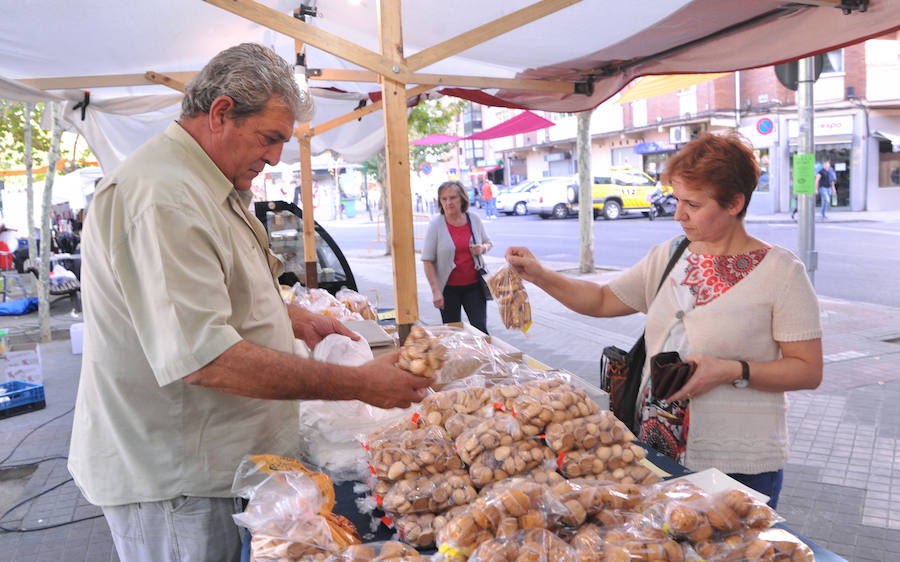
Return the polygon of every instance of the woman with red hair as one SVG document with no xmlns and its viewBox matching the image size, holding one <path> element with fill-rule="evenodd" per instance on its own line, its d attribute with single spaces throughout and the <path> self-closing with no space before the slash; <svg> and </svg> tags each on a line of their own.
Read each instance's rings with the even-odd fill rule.
<svg viewBox="0 0 900 562">
<path fill-rule="evenodd" d="M 670 396 L 652 399 L 649 360 L 645 362 L 637 406 L 642 440 L 696 471 L 714 467 L 770 497 L 771 506 L 776 506 L 789 450 L 785 391 L 817 388 L 822 378 L 821 329 L 817 299 L 802 262 L 789 251 L 749 235 L 743 221 L 760 173 L 752 151 L 738 135 L 704 135 L 688 144 L 667 163 L 665 178 L 672 185 L 678 202 L 675 217 L 689 242 L 660 286 L 660 281 L 683 236 L 655 245 L 642 260 L 606 285 L 571 278 L 543 267 L 526 248 L 508 248 L 506 258 L 525 277 L 576 312 L 597 317 L 609 317 L 646 312 L 646 337 L 647 357 L 674 350 L 695 369 L 685 385 Z"/>
</svg>

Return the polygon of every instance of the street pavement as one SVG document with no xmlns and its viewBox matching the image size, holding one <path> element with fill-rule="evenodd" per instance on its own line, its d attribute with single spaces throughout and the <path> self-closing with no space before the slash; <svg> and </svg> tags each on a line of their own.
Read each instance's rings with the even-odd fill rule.
<svg viewBox="0 0 900 562">
<path fill-rule="evenodd" d="M 900 561 L 900 446 L 900 313 L 900 309 L 820 297 L 825 366 L 823 383 L 817 390 L 790 392 L 789 419 L 791 452 L 778 511 L 787 526 L 850 561 Z M 67 337 L 69 325 L 81 320 L 64 301 L 52 306 L 53 342 L 41 346 L 47 409 L 0 420 L 0 492 L 1 510 L 68 479 L 64 459 L 43 461 L 18 488 L 6 485 L 2 469 L 67 454 L 81 355 L 73 355 Z M 642 315 L 613 319 L 593 319 L 570 312 L 533 285 L 528 287 L 535 322 L 527 334 L 504 330 L 495 304 L 489 303 L 488 331 L 548 365 L 567 370 L 597 384 L 601 351 L 605 345 L 630 346 L 644 328 Z M 71 521 L 99 516 L 99 509 L 88 504 L 71 482 L 17 508 L 0 520 L 3 528 L 29 528 L 62 524 L 56 528 L 33 532 L 5 532 L 0 535 L 0 561 L 117 561 L 109 531 L 102 517 L 66 524 Z M 361 292 L 370 296 L 377 293 L 380 306 L 391 306 L 394 301 L 391 258 L 383 255 L 383 246 L 349 253 L 348 258 Z M 0 327 L 10 330 L 13 341 L 35 340 L 39 324 L 36 312 L 23 317 L 0 317 Z M 417 267 L 419 314 L 424 324 L 440 323 L 419 261 Z M 828 219 L 834 222 L 878 221 L 900 222 L 900 213 L 834 213 Z M 619 272 L 603 268 L 589 274 L 579 274 L 574 263 L 547 263 L 552 268 L 603 284 Z M 748 217 L 748 221 L 791 221 L 785 214 L 760 217 Z M 503 263 L 499 248 L 496 256 L 487 255 L 488 270 Z"/>
</svg>

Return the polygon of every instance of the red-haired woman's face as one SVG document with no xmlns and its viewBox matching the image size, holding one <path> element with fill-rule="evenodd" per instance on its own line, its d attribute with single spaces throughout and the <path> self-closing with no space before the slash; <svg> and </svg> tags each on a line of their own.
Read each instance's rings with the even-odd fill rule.
<svg viewBox="0 0 900 562">
<path fill-rule="evenodd" d="M 679 177 L 672 178 L 673 193 L 678 201 L 674 219 L 680 223 L 688 239 L 692 241 L 705 242 L 716 242 L 728 234 L 741 219 L 736 218 L 742 207 L 735 201 L 725 209 L 710 194 L 704 187 L 687 183 Z"/>
</svg>

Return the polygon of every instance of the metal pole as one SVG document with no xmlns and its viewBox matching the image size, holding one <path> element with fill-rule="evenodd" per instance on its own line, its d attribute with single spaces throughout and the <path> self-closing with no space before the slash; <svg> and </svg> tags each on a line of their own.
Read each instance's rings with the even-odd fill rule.
<svg viewBox="0 0 900 562">
<path fill-rule="evenodd" d="M 798 87 L 797 96 L 799 132 L 798 143 L 798 154 L 815 154 L 814 125 L 814 99 L 813 95 L 814 73 L 814 58 L 798 59 Z M 801 259 L 805 265 L 810 280 L 814 285 L 814 273 L 817 268 L 817 253 L 815 249 L 815 225 L 814 221 L 815 207 L 815 194 L 798 194 L 798 249 Z"/>
</svg>

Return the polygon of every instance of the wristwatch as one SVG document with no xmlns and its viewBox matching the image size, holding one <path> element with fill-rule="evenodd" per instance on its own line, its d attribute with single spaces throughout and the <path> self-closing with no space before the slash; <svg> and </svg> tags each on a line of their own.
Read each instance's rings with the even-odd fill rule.
<svg viewBox="0 0 900 562">
<path fill-rule="evenodd" d="M 737 388 L 745 388 L 749 385 L 750 379 L 750 374 L 749 365 L 747 361 L 742 360 L 738 360 L 741 365 L 742 371 L 741 377 L 737 379 L 732 382 L 733 386 Z"/>
</svg>

